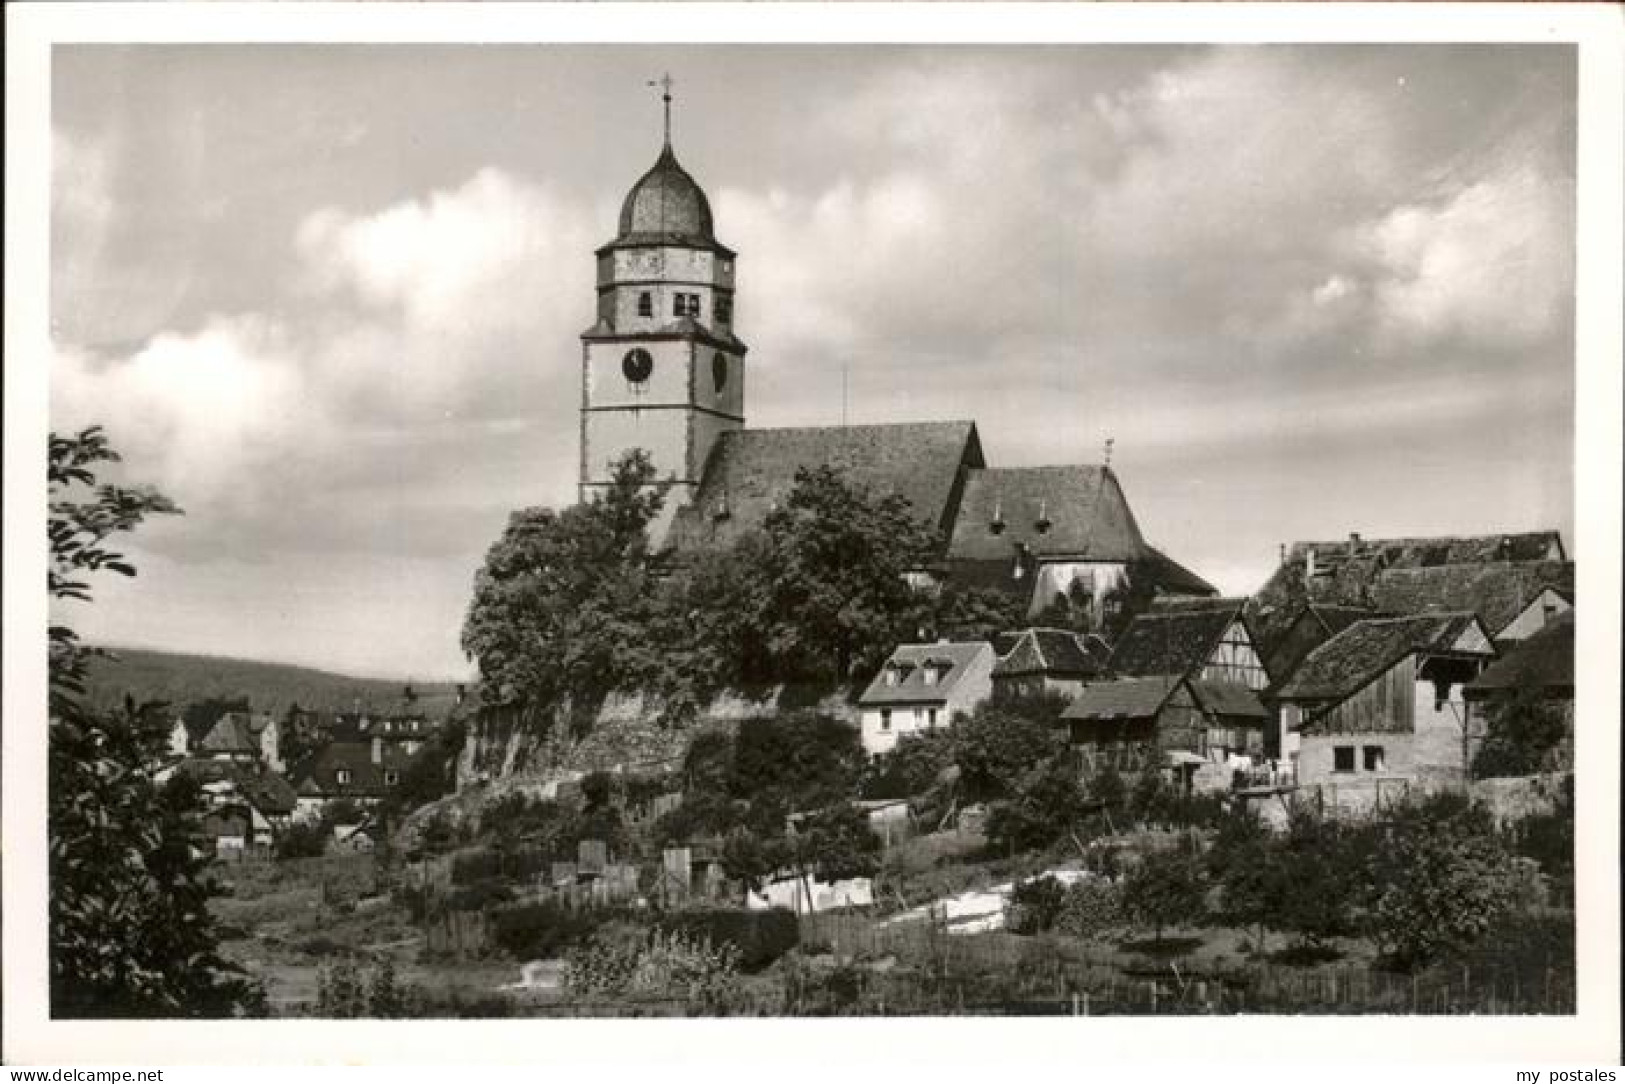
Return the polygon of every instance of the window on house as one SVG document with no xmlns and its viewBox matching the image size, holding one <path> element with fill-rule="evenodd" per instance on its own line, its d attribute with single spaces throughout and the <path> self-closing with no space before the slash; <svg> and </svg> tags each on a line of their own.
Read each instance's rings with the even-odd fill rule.
<svg viewBox="0 0 1625 1084">
<path fill-rule="evenodd" d="M 937 725 L 938 709 L 932 708 L 928 710 L 928 726 L 933 728 Z"/>
<path fill-rule="evenodd" d="M 690 293 L 675 293 L 673 310 L 676 317 L 692 317 L 698 319 L 701 313 L 699 295 Z"/>
<path fill-rule="evenodd" d="M 399 772 L 394 770 L 386 770 L 384 773 L 384 784 L 387 786 L 396 786 L 399 782 Z"/>
<path fill-rule="evenodd" d="M 1351 746 L 1336 746 L 1333 750 L 1333 772 L 1353 772 L 1355 768 L 1355 748 Z"/>
<path fill-rule="evenodd" d="M 882 731 L 889 731 L 891 728 L 891 709 L 882 709 L 880 716 L 880 726 Z"/>
<path fill-rule="evenodd" d="M 900 675 L 899 670 L 894 667 L 887 667 L 885 674 L 885 685 L 893 687 L 899 685 Z"/>
<path fill-rule="evenodd" d="M 936 685 L 941 671 L 937 665 L 933 664 L 927 664 L 922 671 L 923 680 L 924 684 L 928 686 Z"/>
<path fill-rule="evenodd" d="M 653 301 L 651 292 L 647 291 L 643 291 L 639 294 L 637 306 L 637 314 L 641 317 L 652 317 L 653 313 Z"/>
<path fill-rule="evenodd" d="M 336 782 L 341 785 L 347 785 L 353 780 L 352 772 L 348 769 L 338 769 L 335 773 Z"/>
<path fill-rule="evenodd" d="M 1370 772 L 1381 772 L 1385 770 L 1384 748 L 1380 746 L 1367 745 L 1362 748 L 1363 770 Z"/>
</svg>

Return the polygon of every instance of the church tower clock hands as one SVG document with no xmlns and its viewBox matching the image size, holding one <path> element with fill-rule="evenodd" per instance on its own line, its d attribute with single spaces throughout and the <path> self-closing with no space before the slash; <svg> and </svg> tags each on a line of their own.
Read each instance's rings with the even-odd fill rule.
<svg viewBox="0 0 1625 1084">
<path fill-rule="evenodd" d="M 744 427 L 744 345 L 734 334 L 735 252 L 715 240 L 711 208 L 703 191 L 678 162 L 671 144 L 671 81 L 669 76 L 650 84 L 662 88 L 666 137 L 654 166 L 631 188 L 622 205 L 616 237 L 597 250 L 597 321 L 584 333 L 580 486 L 583 500 L 610 481 L 614 462 L 637 447 L 649 453 L 659 481 L 668 487 L 665 505 L 650 534 L 658 545 L 677 508 L 689 502 L 700 483 L 710 449 L 723 432 Z"/>
</svg>

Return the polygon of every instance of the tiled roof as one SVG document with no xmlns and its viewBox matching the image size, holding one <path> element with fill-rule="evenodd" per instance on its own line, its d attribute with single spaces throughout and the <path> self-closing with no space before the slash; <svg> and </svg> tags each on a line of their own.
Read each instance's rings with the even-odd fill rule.
<svg viewBox="0 0 1625 1084">
<path fill-rule="evenodd" d="M 200 785 L 221 782 L 230 782 L 245 800 L 265 816 L 280 816 L 292 813 L 296 805 L 296 793 L 284 777 L 268 771 L 257 771 L 252 768 L 217 760 L 191 758 L 181 763 L 176 771 L 193 779 Z"/>
<path fill-rule="evenodd" d="M 1112 671 L 1127 676 L 1165 675 L 1188 676 L 1202 666 L 1211 655 L 1229 625 L 1240 618 L 1241 605 L 1234 601 L 1223 607 L 1163 610 L 1153 609 L 1136 616 L 1117 641 L 1110 662 Z"/>
<path fill-rule="evenodd" d="M 1574 613 L 1569 611 L 1558 616 L 1534 634 L 1513 646 L 1506 655 L 1491 665 L 1476 679 L 1464 687 L 1464 695 L 1470 699 L 1488 697 L 1513 690 L 1524 689 L 1572 693 L 1574 686 Z"/>
<path fill-rule="evenodd" d="M 1249 613 L 1262 646 L 1273 652 L 1276 641 L 1297 616 L 1293 581 L 1303 582 L 1302 594 L 1309 602 L 1356 606 L 1374 606 L 1370 590 L 1378 577 L 1389 571 L 1437 568 L 1444 566 L 1564 562 L 1566 558 L 1559 531 L 1543 531 L 1512 534 L 1380 539 L 1348 538 L 1334 542 L 1293 542 L 1283 562 L 1255 595 Z M 1316 576 L 1306 578 L 1309 555 L 1313 551 Z"/>
<path fill-rule="evenodd" d="M 679 550 L 726 545 L 745 531 L 760 527 L 772 508 L 788 500 L 798 469 L 830 466 L 850 483 L 878 497 L 895 494 L 908 500 L 918 518 L 933 528 L 945 530 L 964 467 L 981 467 L 982 453 L 973 421 L 851 426 L 740 430 L 724 433 L 714 446 L 692 504 L 677 511 L 669 538 Z M 726 518 L 716 517 L 725 508 Z"/>
<path fill-rule="evenodd" d="M 1182 565 L 1174 561 L 1157 548 L 1147 545 L 1144 565 L 1150 577 L 1160 590 L 1184 596 L 1217 596 L 1217 589 L 1207 581 Z"/>
<path fill-rule="evenodd" d="M 1127 678 L 1091 683 L 1081 690 L 1062 715 L 1063 719 L 1075 721 L 1104 721 L 1154 718 L 1181 682 L 1177 677 L 1158 676 L 1154 677 Z"/>
<path fill-rule="evenodd" d="M 1000 658 L 992 672 L 996 678 L 1038 673 L 1062 676 L 1089 677 L 1101 672 L 1104 659 L 1095 654 L 1103 645 L 1093 651 L 1080 635 L 1064 629 L 1034 628 L 1022 631 L 1011 648 Z M 1089 636 L 1087 640 L 1100 645 L 1098 637 Z"/>
<path fill-rule="evenodd" d="M 1011 560 L 1019 545 L 1037 556 L 1062 555 L 1106 561 L 1133 561 L 1145 556 L 1147 548 L 1117 480 L 1109 468 L 1087 465 L 972 470 L 967 476 L 949 549 L 951 561 Z"/>
<path fill-rule="evenodd" d="M 412 759 L 397 743 L 380 741 L 380 761 L 375 764 L 372 758 L 372 741 L 333 741 L 322 747 L 304 761 L 290 769 L 287 774 L 299 796 L 320 797 L 354 796 L 359 797 L 379 797 L 388 791 L 383 775 L 387 771 L 404 771 Z M 349 783 L 339 783 L 338 775 L 339 770 L 349 770 Z"/>
<path fill-rule="evenodd" d="M 1379 574 L 1372 582 L 1369 594 L 1372 605 L 1381 610 L 1402 614 L 1436 611 L 1472 611 L 1479 616 L 1493 636 L 1504 628 L 1549 587 L 1572 600 L 1574 584 L 1574 564 L 1566 562 L 1491 563 L 1487 564 L 1459 564 L 1422 568 L 1389 569 Z"/>
<path fill-rule="evenodd" d="M 1198 704 L 1206 713 L 1225 718 L 1240 718 L 1260 720 L 1267 718 L 1268 713 L 1254 691 L 1245 686 L 1231 682 L 1199 680 L 1191 680 L 1190 686 Z"/>
<path fill-rule="evenodd" d="M 1288 681 L 1310 652 L 1357 621 L 1373 617 L 1394 616 L 1363 608 L 1317 604 L 1302 606 L 1298 611 L 1298 618 L 1280 629 L 1265 655 L 1272 680 L 1278 687 Z"/>
<path fill-rule="evenodd" d="M 898 645 L 858 702 L 864 706 L 901 703 L 922 704 L 945 702 L 972 663 L 984 654 L 992 656 L 992 645 L 985 641 Z M 924 667 L 929 661 L 948 667 L 933 686 L 925 684 Z M 895 685 L 888 685 L 886 679 L 888 671 L 898 672 L 902 679 Z"/>
<path fill-rule="evenodd" d="M 1361 620 L 1313 650 L 1278 695 L 1285 700 L 1341 701 L 1412 652 L 1446 652 L 1477 619 L 1470 612 Z"/>
<path fill-rule="evenodd" d="M 197 744 L 197 752 L 209 755 L 236 755 L 257 756 L 261 751 L 260 736 L 272 720 L 269 716 L 257 716 L 242 712 L 233 711 L 222 715 Z"/>
</svg>

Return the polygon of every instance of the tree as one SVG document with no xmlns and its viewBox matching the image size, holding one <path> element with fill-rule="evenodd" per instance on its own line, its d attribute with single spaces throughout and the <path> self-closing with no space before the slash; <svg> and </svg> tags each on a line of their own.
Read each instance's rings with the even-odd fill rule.
<svg viewBox="0 0 1625 1084">
<path fill-rule="evenodd" d="M 1026 775 L 1013 799 L 995 804 L 987 821 L 987 837 L 991 845 L 1008 853 L 1045 847 L 1071 833 L 1088 814 L 1089 805 L 1076 771 L 1065 756 L 1057 756 Z"/>
<path fill-rule="evenodd" d="M 1283 868 L 1274 909 L 1276 927 L 1296 934 L 1300 942 L 1311 945 L 1352 932 L 1369 899 L 1369 831 L 1362 826 L 1348 824 L 1323 814 L 1305 803 L 1292 807 L 1286 834 L 1277 842 L 1277 858 Z"/>
<path fill-rule="evenodd" d="M 895 643 L 913 637 L 920 600 L 904 575 L 920 567 L 932 553 L 937 538 L 918 520 L 907 500 L 894 494 L 876 498 L 828 466 L 798 469 L 794 485 L 783 504 L 764 520 L 771 561 L 760 626 L 779 677 L 846 681 L 877 668 Z"/>
<path fill-rule="evenodd" d="M 973 802 L 1017 795 L 1029 772 L 1048 762 L 1064 749 L 1065 741 L 1060 730 L 1009 706 L 982 703 L 971 715 L 957 719 L 952 729 L 955 762 L 966 797 Z"/>
<path fill-rule="evenodd" d="M 1376 894 L 1366 924 L 1378 946 L 1403 964 L 1412 966 L 1430 961 L 1445 951 L 1465 948 L 1483 936 L 1510 907 L 1514 892 L 1514 876 L 1509 857 L 1498 841 L 1494 821 L 1487 809 L 1459 795 L 1445 794 L 1396 810 L 1374 849 L 1367 869 Z"/>
<path fill-rule="evenodd" d="M 1544 699 L 1538 689 L 1520 689 L 1507 702 L 1495 706 L 1490 713 L 1488 731 L 1473 760 L 1472 773 L 1475 778 L 1505 777 L 1531 775 L 1549 769 L 1551 754 L 1565 738 L 1567 730 L 1562 708 Z"/>
<path fill-rule="evenodd" d="M 871 826 L 865 813 L 854 805 L 844 802 L 804 816 L 793 831 L 780 838 L 768 851 L 778 866 L 792 869 L 801 881 L 808 900 L 812 899 L 811 881 L 815 879 L 827 883 L 855 877 L 871 877 L 878 871 L 882 842 Z"/>
<path fill-rule="evenodd" d="M 893 748 L 873 759 L 865 768 L 860 788 L 864 797 L 874 799 L 914 797 L 932 788 L 953 763 L 953 746 L 951 733 L 941 729 L 902 734 Z"/>
<path fill-rule="evenodd" d="M 167 749 L 169 722 L 163 704 L 126 702 L 118 713 L 94 712 L 84 703 L 86 664 L 101 651 L 85 646 L 68 625 L 53 623 L 49 630 L 48 838 L 51 1011 L 57 1017 L 205 1017 L 264 1012 L 264 991 L 218 954 L 216 925 L 205 904 L 214 893 L 207 840 L 201 835 L 202 795 L 193 779 L 180 773 L 163 785 L 153 779 Z M 107 545 L 113 535 L 134 530 L 148 515 L 179 513 L 177 506 L 153 490 L 96 483 L 98 467 L 120 460 L 98 426 L 69 437 L 49 437 L 48 590 L 54 604 L 92 601 L 88 575 L 102 570 L 133 577 L 135 568 Z"/>
<path fill-rule="evenodd" d="M 846 799 L 854 793 L 866 762 L 857 730 L 843 721 L 818 714 L 796 713 L 752 720 L 741 725 L 733 743 L 733 756 L 728 779 L 728 793 L 751 804 L 751 823 L 771 832 L 778 829 L 787 814 L 820 808 Z"/>
<path fill-rule="evenodd" d="M 1205 880 L 1202 868 L 1196 858 L 1177 849 L 1152 851 L 1126 875 L 1123 885 L 1122 906 L 1131 918 L 1154 929 L 1156 941 L 1160 944 L 1164 927 L 1201 919 L 1205 914 Z"/>
<path fill-rule="evenodd" d="M 928 638 L 943 637 L 959 641 L 989 640 L 997 633 L 1018 628 L 1026 624 L 1027 600 L 1023 594 L 982 587 L 965 587 L 951 582 L 943 587 L 929 606 Z"/>
<path fill-rule="evenodd" d="M 1266 928 L 1276 918 L 1279 901 L 1287 894 L 1293 871 L 1282 861 L 1273 835 L 1254 812 L 1244 806 L 1226 817 L 1221 823 L 1208 856 L 1209 870 L 1220 888 L 1220 910 L 1226 920 L 1244 928 L 1255 927 L 1257 951 L 1262 954 L 1266 948 Z"/>
<path fill-rule="evenodd" d="M 651 585 L 647 529 L 663 502 L 664 491 L 652 486 L 655 471 L 646 453 L 634 449 L 614 465 L 611 484 L 588 501 L 562 510 L 530 509 L 512 514 L 502 537 L 490 549 L 475 582 L 474 594 L 462 633 L 462 647 L 480 666 L 483 693 L 497 705 L 519 705 L 558 713 L 581 727 L 611 690 L 636 683 L 648 669 Z"/>
</svg>

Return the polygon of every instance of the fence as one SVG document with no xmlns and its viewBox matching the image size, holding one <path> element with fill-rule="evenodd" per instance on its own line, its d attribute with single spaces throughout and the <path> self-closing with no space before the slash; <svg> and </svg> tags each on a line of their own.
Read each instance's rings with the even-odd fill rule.
<svg viewBox="0 0 1625 1084">
<path fill-rule="evenodd" d="M 1266 1013 L 1533 1014 L 1574 1012 L 1574 968 L 1554 960 L 1528 966 L 1474 964 L 1403 974 L 1354 963 L 1312 969 L 1251 962 L 1223 969 L 1159 961 L 1102 945 L 1068 939 L 1025 937 L 1003 932 L 951 936 L 941 925 L 925 921 L 883 924 L 862 916 L 815 914 L 799 918 L 803 949 L 826 948 L 839 958 L 878 960 L 895 956 L 896 969 L 871 974 L 864 1012 L 899 1014 L 944 1012 L 1003 1015 L 1052 1014 L 1109 1015 Z"/>
</svg>

